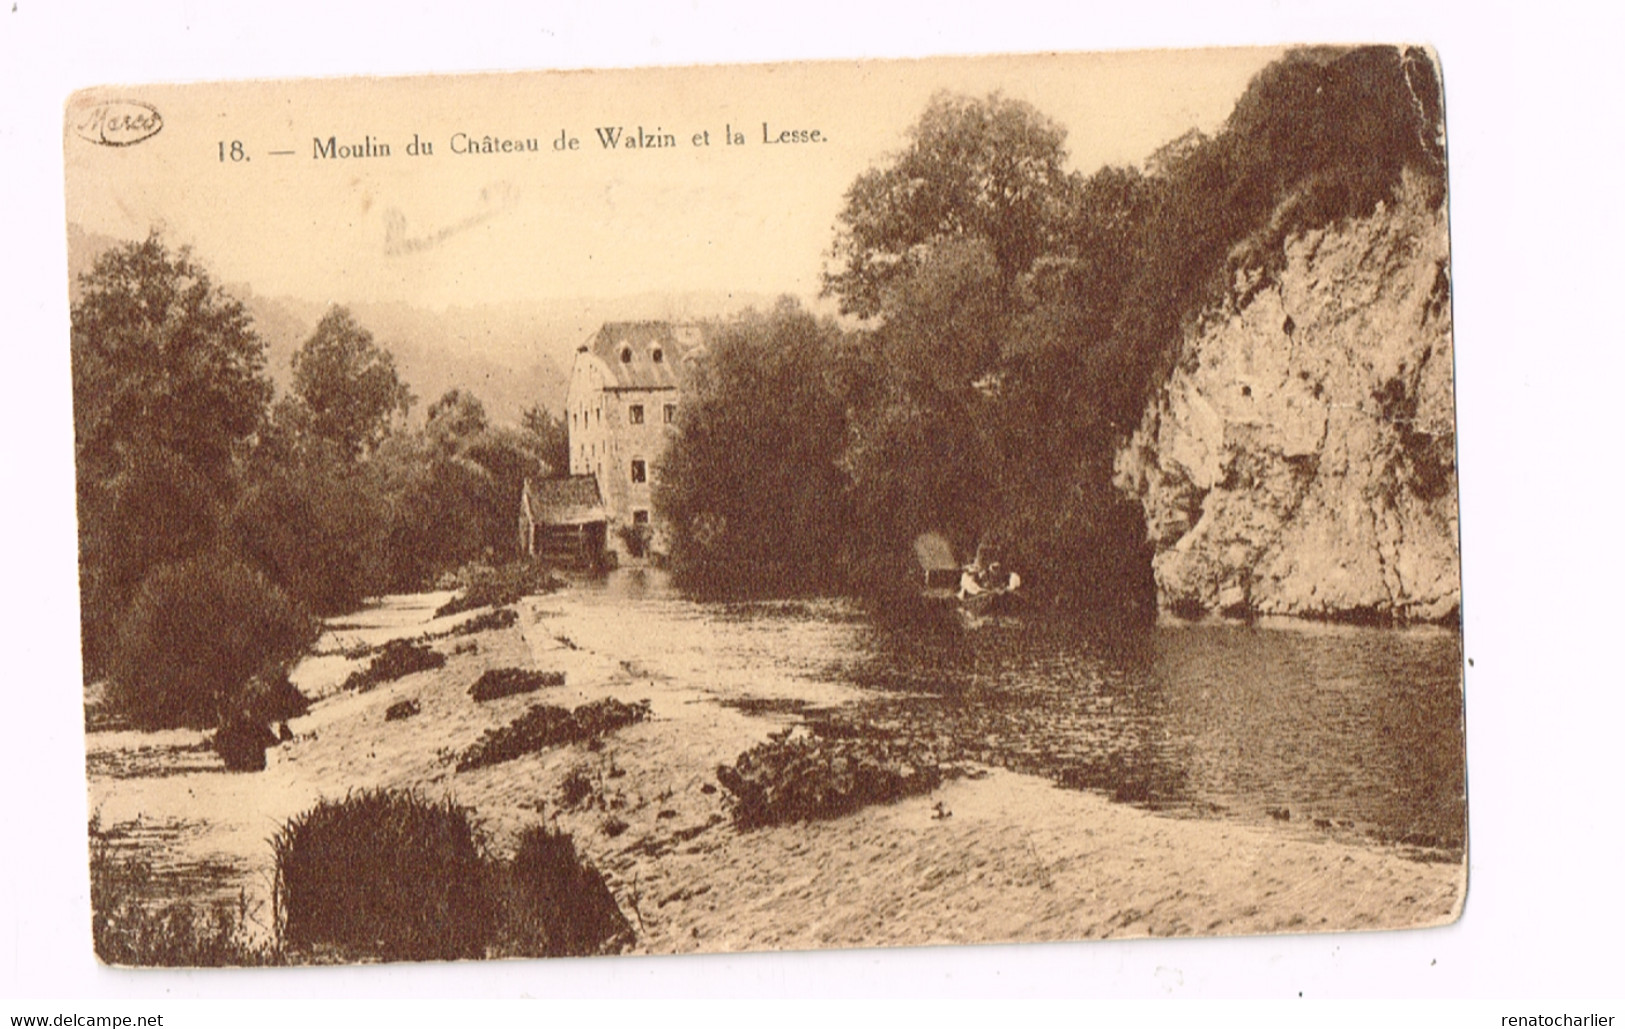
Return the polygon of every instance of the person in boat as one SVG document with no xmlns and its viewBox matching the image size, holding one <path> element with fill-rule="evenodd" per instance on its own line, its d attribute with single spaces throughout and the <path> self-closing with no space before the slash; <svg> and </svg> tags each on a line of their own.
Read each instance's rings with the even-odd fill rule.
<svg viewBox="0 0 1625 1029">
<path fill-rule="evenodd" d="M 1018 573 L 1004 569 L 1000 563 L 995 561 L 989 567 L 983 581 L 984 587 L 990 591 L 1003 592 L 1009 592 L 1018 589 L 1021 584 L 1021 580 Z"/>
<path fill-rule="evenodd" d="M 960 578 L 959 599 L 963 600 L 985 592 L 985 588 L 982 583 L 982 571 L 976 564 L 972 563 L 964 567 Z"/>
</svg>

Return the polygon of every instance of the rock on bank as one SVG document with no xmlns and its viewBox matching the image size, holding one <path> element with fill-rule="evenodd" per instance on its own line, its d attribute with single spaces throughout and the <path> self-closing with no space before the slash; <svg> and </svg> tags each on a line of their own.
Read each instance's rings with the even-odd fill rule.
<svg viewBox="0 0 1625 1029">
<path fill-rule="evenodd" d="M 1281 615 L 1356 620 L 1454 621 L 1460 601 L 1448 240 L 1445 212 L 1426 203 L 1415 188 L 1373 215 L 1287 239 L 1280 272 L 1238 271 L 1227 301 L 1186 330 L 1173 374 L 1151 399 L 1140 425 L 1116 460 L 1117 485 L 1144 507 L 1160 606 L 1176 614 Z"/>
</svg>

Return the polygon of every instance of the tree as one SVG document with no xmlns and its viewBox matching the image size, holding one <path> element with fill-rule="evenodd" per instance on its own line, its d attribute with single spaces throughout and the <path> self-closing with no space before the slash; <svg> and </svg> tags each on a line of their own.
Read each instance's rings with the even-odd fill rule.
<svg viewBox="0 0 1625 1029">
<path fill-rule="evenodd" d="M 786 298 L 769 314 L 750 312 L 725 325 L 709 344 L 707 357 L 695 370 L 679 414 L 678 433 L 662 461 L 655 483 L 654 504 L 671 526 L 671 562 L 680 579 L 702 587 L 797 593 L 828 587 L 838 580 L 841 553 L 851 527 L 844 508 L 845 480 L 840 464 L 846 429 L 843 402 L 834 389 L 833 354 L 841 335 L 832 321 L 820 321 Z"/>
<path fill-rule="evenodd" d="M 1065 168 L 1064 129 L 1028 104 L 995 94 L 982 99 L 939 93 L 910 132 L 910 143 L 890 165 L 864 171 L 849 189 L 831 255 L 839 268 L 824 273 L 824 292 L 839 298 L 842 312 L 868 318 L 882 312 L 884 288 L 915 268 L 921 249 L 942 238 L 980 237 L 992 249 L 1002 295 L 1010 296 L 1018 278 L 1042 254 L 1053 248 L 1057 231 L 1064 222 L 1074 181 Z"/>
<path fill-rule="evenodd" d="M 251 560 L 272 582 L 318 615 L 334 615 L 358 606 L 364 598 L 383 591 L 384 538 L 387 527 L 387 509 L 370 474 L 358 474 L 346 461 L 318 453 L 305 453 L 284 461 L 257 463 L 225 523 L 225 535 L 234 553 Z"/>
<path fill-rule="evenodd" d="M 308 412 L 308 430 L 317 437 L 332 441 L 353 457 L 372 452 L 388 432 L 395 414 L 405 415 L 415 399 L 397 373 L 392 354 L 376 345 L 371 333 L 356 323 L 346 308 L 335 306 L 326 313 L 307 342 L 292 356 L 293 390 Z"/>
<path fill-rule="evenodd" d="M 879 316 L 846 380 L 852 411 L 846 456 L 864 582 L 903 581 L 912 539 L 929 530 L 944 535 L 961 555 L 989 541 L 1024 567 L 1029 581 L 1057 598 L 1101 598 L 1101 585 L 1146 562 L 1134 527 L 1111 485 L 1112 458 L 1122 426 L 1114 417 L 1144 401 L 1136 386 L 1119 383 L 1112 334 L 1123 296 L 1139 264 L 1137 248 L 1153 193 L 1138 172 L 1106 168 L 1087 179 L 1064 172 L 1064 132 L 1032 107 L 996 96 L 981 100 L 938 95 L 911 134 L 912 146 L 890 165 L 863 174 L 850 191 L 835 249 L 845 266 L 824 281 L 849 312 Z"/>
<path fill-rule="evenodd" d="M 453 460 L 435 452 L 423 432 L 394 434 L 383 442 L 368 467 L 369 474 L 376 475 L 389 509 L 385 554 L 389 588 L 407 591 L 428 588 L 438 574 L 483 556 L 486 535 L 482 527 L 483 500 L 492 488 L 488 471 L 469 459 Z M 511 540 L 518 504 L 506 514 L 507 538 Z"/>
<path fill-rule="evenodd" d="M 527 437 L 517 429 L 490 426 L 482 402 L 469 390 L 452 388 L 429 408 L 425 432 L 432 461 L 441 466 L 436 473 L 441 481 L 457 481 L 470 515 L 459 531 L 475 546 L 478 555 L 515 556 L 516 542 L 514 523 L 525 478 L 540 478 L 545 469 L 529 447 Z"/>
<path fill-rule="evenodd" d="M 525 434 L 528 448 L 547 469 L 546 474 L 552 476 L 563 476 L 568 474 L 570 465 L 568 435 L 568 430 L 564 419 L 537 404 L 524 411 L 521 416 L 521 427 Z"/>
<path fill-rule="evenodd" d="M 159 564 L 197 553 L 213 536 L 219 512 L 230 498 L 237 455 L 262 424 L 272 387 L 264 375 L 264 347 L 242 305 L 216 288 L 185 247 L 173 253 L 155 232 L 142 242 L 125 244 L 106 251 L 80 280 L 78 301 L 72 307 L 71 363 L 74 389 L 83 640 L 87 671 L 94 675 L 103 665 L 114 624 L 142 580 Z"/>
<path fill-rule="evenodd" d="M 482 402 L 469 390 L 454 387 L 429 406 L 423 431 L 393 434 L 379 447 L 368 467 L 369 476 L 387 502 L 386 579 L 396 589 L 419 589 L 440 575 L 471 561 L 502 559 L 517 556 L 516 522 L 523 480 L 540 478 L 546 472 L 529 434 L 515 428 L 489 425 Z"/>
<path fill-rule="evenodd" d="M 185 247 L 172 254 L 155 231 L 143 243 L 130 243 L 105 252 L 80 282 L 80 299 L 72 308 L 72 354 L 77 453 L 83 478 L 102 483 L 124 467 L 131 448 L 161 449 L 174 454 L 213 485 L 228 482 L 235 450 L 260 426 L 272 389 L 264 374 L 264 348 L 243 305 L 216 288 Z"/>
<path fill-rule="evenodd" d="M 430 405 L 426 413 L 426 434 L 433 448 L 441 454 L 452 455 L 460 452 L 466 443 L 487 430 L 489 423 L 483 404 L 472 392 L 459 388 L 452 388 Z"/>
<path fill-rule="evenodd" d="M 929 250 L 913 273 L 888 285 L 884 292 L 885 321 L 863 344 L 877 353 L 861 372 L 878 379 L 859 392 L 864 399 L 854 410 L 845 464 L 851 475 L 854 513 L 858 519 L 867 579 L 901 578 L 893 562 L 910 559 L 910 542 L 923 531 L 943 532 L 957 548 L 973 548 L 985 521 L 993 473 L 984 424 L 996 387 L 996 370 L 1006 317 L 1000 311 L 999 274 L 987 241 L 976 238 L 941 242 Z"/>
<path fill-rule="evenodd" d="M 231 714 L 252 676 L 269 682 L 281 677 L 290 662 L 317 637 L 318 626 L 299 606 L 258 571 L 222 551 L 211 550 L 176 563 L 159 566 L 142 583 L 118 627 L 110 657 L 115 698 L 138 725 L 149 728 L 216 725 Z"/>
</svg>

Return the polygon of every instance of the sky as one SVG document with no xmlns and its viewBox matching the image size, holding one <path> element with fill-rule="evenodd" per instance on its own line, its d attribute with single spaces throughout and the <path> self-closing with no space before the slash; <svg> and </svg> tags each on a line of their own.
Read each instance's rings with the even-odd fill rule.
<svg viewBox="0 0 1625 1029">
<path fill-rule="evenodd" d="M 763 65 L 404 78 L 366 78 L 91 88 L 68 100 L 64 130 L 68 219 L 90 233 L 136 239 L 158 226 L 171 243 L 189 245 L 217 280 L 320 303 L 405 302 L 442 308 L 517 301 L 705 291 L 815 296 L 844 192 L 857 175 L 896 153 L 933 93 L 946 89 L 979 96 L 996 91 L 1031 103 L 1066 127 L 1072 165 L 1087 173 L 1105 164 L 1138 164 L 1155 148 L 1192 128 L 1214 132 L 1254 73 L 1283 51 L 1269 48 Z M 99 145 L 84 138 L 107 101 L 159 111 L 161 130 L 124 146 Z M 675 145 L 606 148 L 602 135 L 616 131 Z M 325 156 L 327 140 L 389 156 Z M 481 153 L 486 136 L 527 147 L 519 152 Z M 818 141 L 765 143 L 786 131 L 820 134 Z"/>
</svg>

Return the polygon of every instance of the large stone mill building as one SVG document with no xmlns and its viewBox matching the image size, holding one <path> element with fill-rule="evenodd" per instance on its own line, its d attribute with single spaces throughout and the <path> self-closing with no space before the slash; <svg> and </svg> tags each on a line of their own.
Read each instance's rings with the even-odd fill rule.
<svg viewBox="0 0 1625 1029">
<path fill-rule="evenodd" d="M 528 483 L 521 517 L 530 552 L 564 558 L 572 548 L 589 548 L 596 542 L 624 556 L 639 557 L 645 549 L 663 550 L 663 529 L 653 512 L 652 491 L 657 466 L 675 430 L 677 413 L 689 367 L 703 348 L 704 336 L 700 325 L 657 321 L 605 323 L 576 353 L 567 393 L 565 418 L 570 450 L 570 479 Z M 596 528 L 590 520 L 602 517 L 603 527 Z"/>
</svg>

